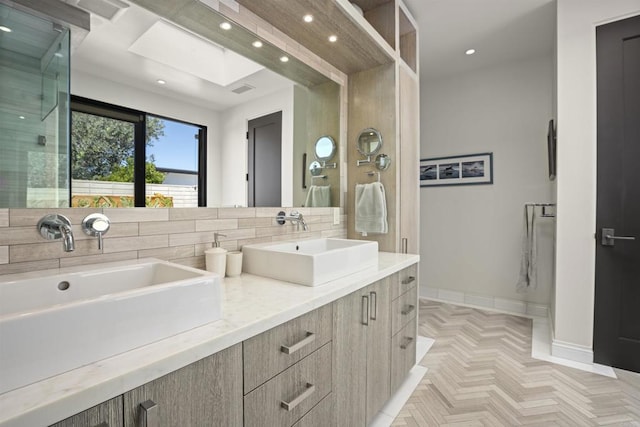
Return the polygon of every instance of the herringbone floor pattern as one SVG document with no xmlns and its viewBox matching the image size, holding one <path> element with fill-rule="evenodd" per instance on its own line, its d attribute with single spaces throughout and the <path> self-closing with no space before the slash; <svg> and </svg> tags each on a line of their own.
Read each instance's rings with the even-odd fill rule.
<svg viewBox="0 0 640 427">
<path fill-rule="evenodd" d="M 430 369 L 394 421 L 393 426 L 596 426 L 605 425 L 628 426 L 640 426 L 640 383 L 637 375 L 621 372 L 617 380 L 531 358 L 531 320 L 519 317 L 428 301 L 420 301 L 419 335 L 435 338 L 435 343 L 420 364 Z"/>
</svg>

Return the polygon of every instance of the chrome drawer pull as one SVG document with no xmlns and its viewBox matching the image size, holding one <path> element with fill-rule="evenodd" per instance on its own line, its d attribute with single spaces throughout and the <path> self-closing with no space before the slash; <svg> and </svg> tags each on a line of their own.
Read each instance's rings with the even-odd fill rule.
<svg viewBox="0 0 640 427">
<path fill-rule="evenodd" d="M 402 316 L 403 315 L 407 315 L 414 311 L 416 307 L 414 306 L 416 305 L 407 305 L 406 308 L 401 311 Z"/>
<path fill-rule="evenodd" d="M 280 351 L 286 354 L 291 354 L 296 352 L 304 347 L 309 344 L 315 341 L 315 334 L 311 332 L 306 332 L 306 337 L 293 345 L 289 346 L 282 345 Z"/>
<path fill-rule="evenodd" d="M 413 342 L 414 338 L 410 337 L 405 337 L 405 342 L 399 346 L 401 347 L 400 348 L 404 350 L 405 349 L 407 349 L 409 345 Z"/>
<path fill-rule="evenodd" d="M 362 325 L 368 326 L 369 324 L 369 297 L 365 295 L 366 296 L 362 296 L 362 300 L 361 315 L 363 320 L 362 321 Z"/>
<path fill-rule="evenodd" d="M 416 280 L 415 276 L 409 276 L 406 280 L 402 281 L 402 284 L 406 285 L 411 283 L 415 281 Z"/>
<path fill-rule="evenodd" d="M 147 400 L 139 405 L 141 410 L 140 417 L 140 427 L 160 427 L 159 408 L 157 404 L 151 400 Z"/>
<path fill-rule="evenodd" d="M 306 385 L 306 390 L 290 402 L 281 401 L 281 407 L 288 411 L 291 411 L 301 403 L 315 392 L 315 385 L 308 383 Z"/>
<path fill-rule="evenodd" d="M 377 294 L 374 290 L 373 292 L 370 292 L 370 295 L 372 303 L 373 308 L 372 313 L 370 317 L 371 320 L 377 320 Z"/>
</svg>

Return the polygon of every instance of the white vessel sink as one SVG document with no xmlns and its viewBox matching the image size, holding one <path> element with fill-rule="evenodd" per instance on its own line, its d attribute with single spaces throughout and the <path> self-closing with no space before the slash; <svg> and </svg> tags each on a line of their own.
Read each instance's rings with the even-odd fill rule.
<svg viewBox="0 0 640 427">
<path fill-rule="evenodd" d="M 369 241 L 326 238 L 277 243 L 266 243 L 243 246 L 243 271 L 248 273 L 291 282 L 308 286 L 317 286 L 358 271 L 377 266 L 378 258 L 378 243 Z"/>
<path fill-rule="evenodd" d="M 133 260 L 135 261 L 88 266 L 79 271 L 56 274 L 46 273 L 12 275 L 10 279 L 0 282 L 0 394 L 171 336 L 219 319 L 222 314 L 220 280 L 215 274 L 154 259 Z"/>
</svg>

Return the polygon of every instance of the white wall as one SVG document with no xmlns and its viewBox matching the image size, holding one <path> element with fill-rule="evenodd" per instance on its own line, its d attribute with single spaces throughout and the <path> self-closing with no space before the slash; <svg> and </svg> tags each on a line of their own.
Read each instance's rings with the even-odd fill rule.
<svg viewBox="0 0 640 427">
<path fill-rule="evenodd" d="M 77 70 L 72 70 L 71 81 L 71 94 L 143 111 L 200 125 L 207 126 L 207 206 L 220 206 L 222 198 L 222 183 L 223 177 L 221 164 L 222 150 L 219 135 L 220 121 L 218 112 L 183 102 L 174 98 L 166 97 L 129 86 L 95 77 Z"/>
<path fill-rule="evenodd" d="M 221 114 L 221 125 L 220 140 L 222 145 L 221 160 L 222 175 L 227 183 L 223 189 L 221 206 L 247 206 L 247 186 L 246 182 L 247 164 L 247 144 L 246 133 L 248 129 L 248 121 L 278 111 L 282 111 L 282 206 L 292 206 L 293 196 L 293 184 L 292 180 L 293 162 L 293 86 L 282 90 L 230 109 Z"/>
<path fill-rule="evenodd" d="M 557 354 L 558 345 L 568 344 L 587 358 L 592 349 L 594 298 L 596 188 L 596 65 L 595 26 L 640 13 L 640 0 L 558 0 L 557 31 L 557 52 L 558 164 L 557 195 L 558 207 L 556 260 L 555 341 L 552 353 Z"/>
<path fill-rule="evenodd" d="M 494 185 L 421 188 L 421 293 L 430 296 L 433 288 L 479 296 L 524 301 L 545 305 L 549 305 L 553 252 L 553 219 L 539 219 L 539 249 L 538 290 L 523 294 L 515 292 L 519 273 L 524 202 L 550 202 L 552 195 L 548 174 L 546 141 L 547 125 L 552 113 L 553 66 L 551 54 L 547 57 L 519 61 L 436 80 L 422 79 L 421 107 L 422 125 L 421 158 L 493 152 Z"/>
</svg>

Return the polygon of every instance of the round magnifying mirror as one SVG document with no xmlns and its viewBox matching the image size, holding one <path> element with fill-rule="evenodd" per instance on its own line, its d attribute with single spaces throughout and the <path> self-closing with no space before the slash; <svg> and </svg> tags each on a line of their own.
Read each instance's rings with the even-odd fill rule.
<svg viewBox="0 0 640 427">
<path fill-rule="evenodd" d="M 329 136 L 322 136 L 316 141 L 315 146 L 315 156 L 317 160 L 322 161 L 328 161 L 332 159 L 335 153 L 336 149 L 336 145 L 334 140 Z"/>
<path fill-rule="evenodd" d="M 375 129 L 371 128 L 367 128 L 362 131 L 359 135 L 357 142 L 357 148 L 360 153 L 365 156 L 369 156 L 374 154 L 378 152 L 382 146 L 382 138 L 380 133 Z"/>
<path fill-rule="evenodd" d="M 322 173 L 322 169 L 321 164 L 317 161 L 313 161 L 309 166 L 309 170 L 311 175 L 314 176 L 318 176 Z"/>
<path fill-rule="evenodd" d="M 388 155 L 384 154 L 378 154 L 375 159 L 375 164 L 378 170 L 383 171 L 387 170 L 389 167 L 391 163 L 391 159 Z"/>
</svg>

